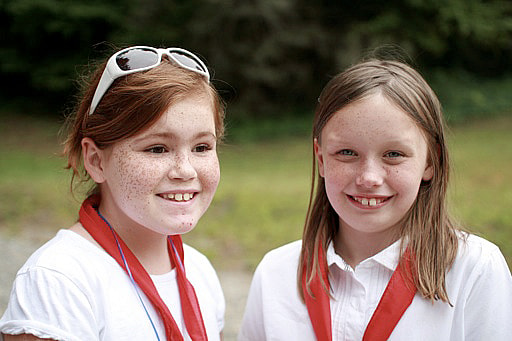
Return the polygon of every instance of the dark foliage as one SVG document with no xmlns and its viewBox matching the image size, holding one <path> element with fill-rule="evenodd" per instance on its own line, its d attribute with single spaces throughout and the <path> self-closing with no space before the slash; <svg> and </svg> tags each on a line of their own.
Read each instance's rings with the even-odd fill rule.
<svg viewBox="0 0 512 341">
<path fill-rule="evenodd" d="M 392 0 L 384 2 L 377 0 L 354 1 L 336 0 L 112 0 L 5 0 L 0 3 L 0 72 L 3 80 L 1 89 L 3 100 L 27 98 L 49 105 L 66 105 L 77 91 L 76 81 L 93 62 L 108 55 L 116 48 L 137 44 L 160 46 L 178 46 L 193 50 L 205 58 L 214 72 L 216 85 L 239 115 L 274 117 L 285 111 L 312 107 L 320 89 L 331 76 L 376 48 L 385 45 L 392 54 L 397 52 L 425 73 L 435 70 L 462 70 L 478 77 L 494 77 L 512 72 L 512 2 L 497 0 L 453 0 L 440 2 L 432 0 Z"/>
</svg>

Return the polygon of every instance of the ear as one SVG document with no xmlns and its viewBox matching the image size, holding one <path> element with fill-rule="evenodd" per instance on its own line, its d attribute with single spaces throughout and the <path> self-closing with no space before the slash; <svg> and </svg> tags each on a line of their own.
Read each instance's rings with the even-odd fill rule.
<svg viewBox="0 0 512 341">
<path fill-rule="evenodd" d="M 431 165 L 427 165 L 427 167 L 425 169 L 422 179 L 424 181 L 430 181 L 433 177 L 433 166 Z"/>
<path fill-rule="evenodd" d="M 104 150 L 100 149 L 92 139 L 86 137 L 82 139 L 81 143 L 82 147 L 82 155 L 84 163 L 84 166 L 87 172 L 94 181 L 99 184 L 105 181 L 103 166 L 105 155 Z"/>
<path fill-rule="evenodd" d="M 424 171 L 424 173 L 422 177 L 422 181 L 429 181 L 433 178 L 434 172 L 434 168 L 432 164 L 433 162 L 431 158 L 439 158 L 441 153 L 441 148 L 440 146 L 437 142 L 436 145 L 435 151 L 431 157 L 427 157 L 427 165 Z"/>
<path fill-rule="evenodd" d="M 318 171 L 320 176 L 323 177 L 324 177 L 324 163 L 323 156 L 322 152 L 321 147 L 317 138 L 314 138 L 314 145 L 313 143 L 314 148 L 314 152 L 318 165 Z"/>
</svg>

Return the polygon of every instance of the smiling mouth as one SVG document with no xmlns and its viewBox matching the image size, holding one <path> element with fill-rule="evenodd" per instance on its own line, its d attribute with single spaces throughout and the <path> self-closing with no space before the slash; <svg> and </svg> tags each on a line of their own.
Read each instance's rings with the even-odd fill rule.
<svg viewBox="0 0 512 341">
<path fill-rule="evenodd" d="M 193 199 L 195 195 L 195 193 L 169 193 L 167 194 L 160 194 L 159 196 L 163 198 L 164 199 L 177 202 L 184 202 L 189 201 Z"/>
<path fill-rule="evenodd" d="M 371 207 L 375 207 L 380 204 L 389 200 L 392 197 L 378 197 L 380 198 L 372 197 L 357 197 L 349 195 L 348 196 L 349 198 L 357 202 L 363 206 Z"/>
</svg>

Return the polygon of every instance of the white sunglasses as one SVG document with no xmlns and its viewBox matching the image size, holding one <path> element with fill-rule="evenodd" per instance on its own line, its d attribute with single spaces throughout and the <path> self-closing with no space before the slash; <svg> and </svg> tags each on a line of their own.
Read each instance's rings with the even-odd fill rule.
<svg viewBox="0 0 512 341">
<path fill-rule="evenodd" d="M 164 55 L 168 56 L 171 60 L 181 67 L 200 74 L 205 77 L 209 83 L 210 75 L 206 66 L 196 55 L 184 49 L 178 48 L 156 48 L 144 46 L 135 46 L 121 50 L 110 57 L 103 72 L 93 97 L 89 111 L 89 115 L 93 114 L 97 106 L 108 89 L 117 78 L 133 73 L 148 70 L 157 66 L 161 63 L 162 57 Z"/>
</svg>

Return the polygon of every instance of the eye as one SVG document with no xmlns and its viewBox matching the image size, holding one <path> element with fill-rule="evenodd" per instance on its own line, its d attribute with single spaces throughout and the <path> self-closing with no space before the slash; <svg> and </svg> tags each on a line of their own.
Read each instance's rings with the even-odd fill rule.
<svg viewBox="0 0 512 341">
<path fill-rule="evenodd" d="M 384 156 L 390 158 L 398 158 L 406 156 L 401 152 L 397 151 L 388 151 L 390 152 L 386 152 Z"/>
<path fill-rule="evenodd" d="M 195 146 L 193 150 L 194 152 L 203 153 L 208 151 L 212 149 L 212 147 L 210 145 L 206 144 L 202 144 Z"/>
<path fill-rule="evenodd" d="M 153 146 L 146 149 L 145 148 L 145 152 L 153 153 L 155 154 L 159 154 L 164 153 L 168 151 L 166 147 L 162 146 Z"/>
<path fill-rule="evenodd" d="M 355 151 L 348 149 L 343 149 L 339 151 L 338 154 L 344 156 L 355 156 L 357 155 Z"/>
</svg>

